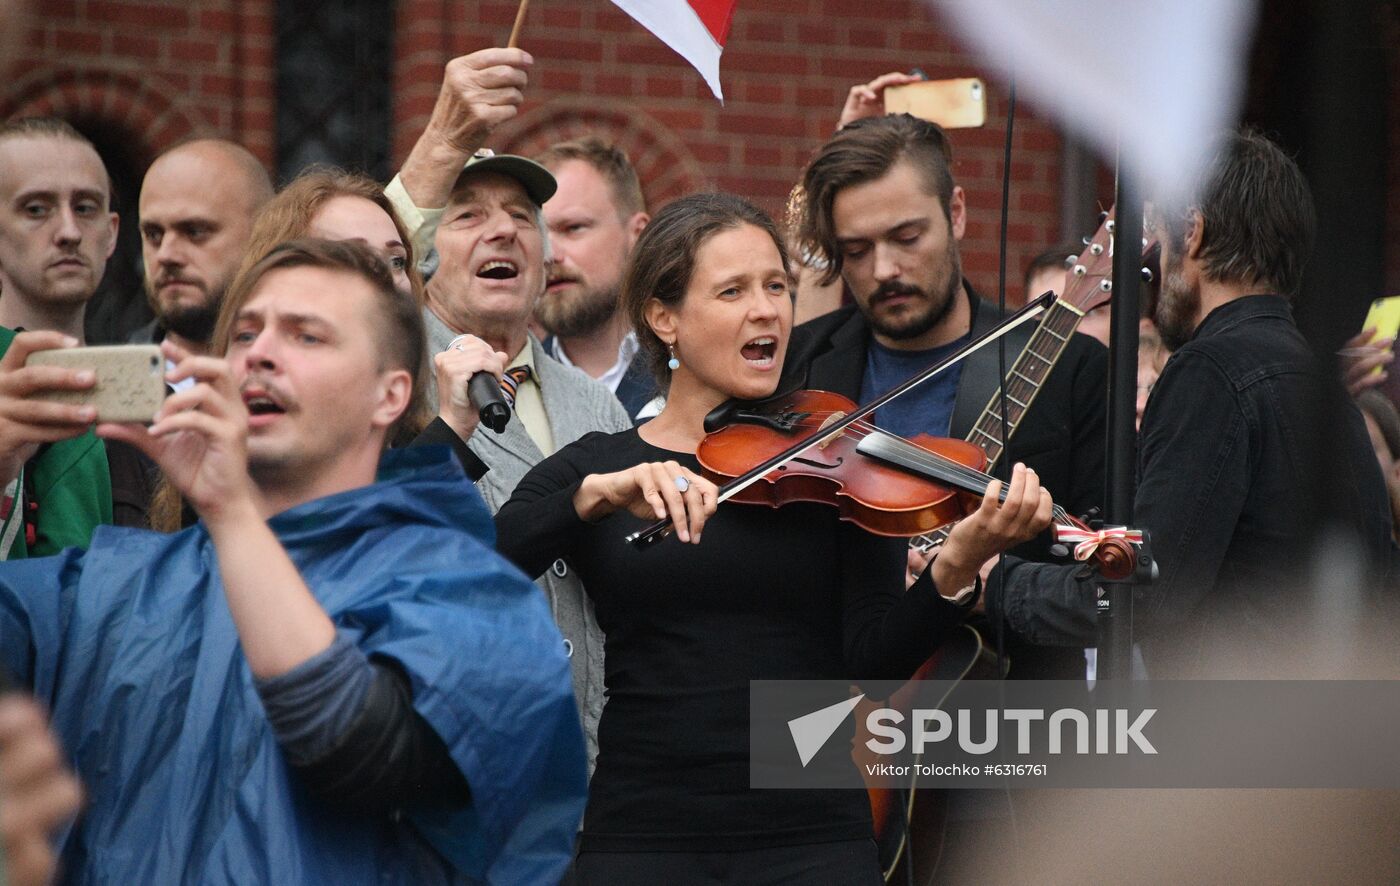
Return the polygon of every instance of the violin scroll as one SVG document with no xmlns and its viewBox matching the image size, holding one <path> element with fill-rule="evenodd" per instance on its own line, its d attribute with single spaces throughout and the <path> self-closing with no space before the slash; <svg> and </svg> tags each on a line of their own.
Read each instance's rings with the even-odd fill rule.
<svg viewBox="0 0 1400 886">
<path fill-rule="evenodd" d="M 1079 561 L 1090 561 L 1103 580 L 1115 582 L 1128 581 L 1135 575 L 1143 558 L 1141 550 L 1145 544 L 1145 532 L 1124 527 L 1108 527 L 1094 530 L 1073 519 L 1071 525 L 1057 524 L 1052 527 L 1056 543 L 1073 544 L 1073 558 Z"/>
</svg>

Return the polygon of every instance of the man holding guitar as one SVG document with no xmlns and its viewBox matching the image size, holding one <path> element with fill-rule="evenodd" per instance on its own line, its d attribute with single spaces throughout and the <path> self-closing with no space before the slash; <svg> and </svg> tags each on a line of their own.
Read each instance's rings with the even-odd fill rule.
<svg viewBox="0 0 1400 886">
<path fill-rule="evenodd" d="M 842 276 L 856 303 L 794 329 L 779 391 L 806 388 L 833 391 L 865 404 L 995 325 L 1003 314 L 976 294 L 962 274 L 958 245 L 966 226 L 966 198 L 951 176 L 951 148 L 940 126 L 906 115 L 868 116 L 848 103 L 845 126 L 816 153 L 804 175 L 800 238 L 805 248 L 828 261 L 827 282 Z M 1085 301 L 1076 307 L 1071 291 L 1053 305 L 1038 327 L 1028 324 L 1005 336 L 1004 360 L 996 347 L 983 348 L 875 415 L 876 425 L 900 435 L 954 436 L 978 443 L 999 466 L 1023 461 L 1069 513 L 1084 513 L 1103 504 L 1107 362 L 1103 345 L 1073 331 L 1083 313 L 1093 306 L 1093 285 L 1108 269 L 1106 235 L 1098 236 L 1099 252 L 1082 257 L 1101 266 L 1067 278 Z M 895 865 L 910 865 L 920 883 L 935 869 L 940 877 L 977 877 L 973 838 L 1008 834 L 1009 799 L 999 794 L 967 791 L 950 806 L 947 825 L 939 819 L 940 802 L 922 791 L 912 813 L 886 792 L 871 792 L 883 864 L 902 882 Z M 990 639 L 1009 655 L 1013 678 L 1083 679 L 1085 663 L 1081 648 L 1034 647 L 994 628 Z M 963 657 L 951 650 L 941 657 L 933 674 L 958 677 Z M 1020 546 L 1016 553 L 1035 559 L 1050 559 L 1045 537 Z M 1011 860 L 1014 847 L 1006 843 L 983 854 Z M 1003 407 L 1012 438 L 1008 458 L 1001 458 L 1010 433 L 1003 433 Z M 921 570 L 928 560 L 911 552 L 911 567 Z M 1003 373 L 1009 377 L 1004 402 L 998 389 Z M 915 851 L 904 855 L 906 829 Z"/>
<path fill-rule="evenodd" d="M 801 240 L 829 262 L 829 276 L 842 275 L 857 303 L 795 328 L 779 391 L 802 387 L 833 391 L 865 404 L 994 325 L 1001 318 L 996 306 L 979 298 L 962 275 L 958 245 L 967 224 L 964 191 L 952 182 L 949 144 L 940 126 L 905 115 L 861 118 L 842 129 L 819 150 L 805 173 Z M 1083 513 L 1103 503 L 1106 353 L 1102 346 L 1072 331 L 1082 311 L 1060 301 L 1040 327 L 1014 331 L 1006 337 L 1005 368 L 1012 380 L 1004 406 L 1013 432 L 1011 459 L 1026 463 L 1069 513 Z M 905 437 L 921 433 L 972 439 L 996 459 L 1003 447 L 999 385 L 1003 365 L 997 348 L 984 348 L 876 414 L 877 425 Z M 1080 650 L 1023 649 L 1008 635 L 1013 676 L 1074 679 L 1085 674 Z M 1032 542 L 1016 552 L 1036 559 L 1049 559 L 1045 543 Z M 1029 342 L 1033 351 L 1018 364 L 1018 357 Z"/>
</svg>

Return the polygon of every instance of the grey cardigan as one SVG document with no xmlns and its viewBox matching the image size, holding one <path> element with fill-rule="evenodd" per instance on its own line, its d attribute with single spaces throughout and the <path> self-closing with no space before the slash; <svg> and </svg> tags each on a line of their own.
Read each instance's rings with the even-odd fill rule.
<svg viewBox="0 0 1400 886">
<path fill-rule="evenodd" d="M 563 560 L 555 560 L 550 569 L 535 580 L 545 593 L 571 659 L 575 691 L 587 741 L 590 775 L 597 755 L 597 728 L 604 702 L 603 636 L 582 583 Z M 532 334 L 529 341 L 547 416 L 556 447 L 561 448 L 593 431 L 614 432 L 629 429 L 633 425 L 624 408 L 608 388 L 576 368 L 565 366 L 549 354 Z M 490 468 L 476 485 L 493 514 L 504 504 L 525 474 L 545 457 L 513 414 L 503 433 L 497 434 L 483 428 L 474 433 L 467 446 Z M 424 310 L 430 357 L 445 350 L 457 335 L 430 311 Z M 430 375 L 430 402 L 436 403 L 435 379 Z"/>
</svg>

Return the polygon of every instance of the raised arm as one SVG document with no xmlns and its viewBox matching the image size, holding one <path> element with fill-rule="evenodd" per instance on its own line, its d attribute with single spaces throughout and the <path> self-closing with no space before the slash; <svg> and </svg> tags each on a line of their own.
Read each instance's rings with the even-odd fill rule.
<svg viewBox="0 0 1400 886">
<path fill-rule="evenodd" d="M 837 124 L 839 129 L 857 120 L 869 117 L 885 115 L 884 91 L 890 86 L 902 85 L 923 80 L 919 75 L 900 72 L 890 72 L 879 76 L 864 84 L 858 84 L 851 87 Z"/>
<path fill-rule="evenodd" d="M 415 249 L 423 256 L 431 246 L 440 212 L 450 197 L 452 187 L 468 159 L 483 145 L 493 129 L 518 114 L 533 58 L 521 49 L 490 48 L 452 59 L 446 65 L 440 93 L 428 123 L 387 192 L 413 235 Z"/>
<path fill-rule="evenodd" d="M 153 426 L 101 425 L 99 434 L 129 441 L 153 459 L 199 515 L 214 544 L 227 603 L 270 722 L 288 761 L 314 792 L 361 811 L 387 811 L 416 801 L 466 801 L 467 787 L 441 740 L 414 710 L 407 681 L 389 666 L 371 662 L 354 644 L 342 638 L 261 513 L 259 495 L 247 471 L 247 412 L 226 362 L 218 358 L 191 356 L 167 341 L 165 355 L 177 363 L 169 380 L 196 379 L 196 385 L 167 399 Z"/>
</svg>

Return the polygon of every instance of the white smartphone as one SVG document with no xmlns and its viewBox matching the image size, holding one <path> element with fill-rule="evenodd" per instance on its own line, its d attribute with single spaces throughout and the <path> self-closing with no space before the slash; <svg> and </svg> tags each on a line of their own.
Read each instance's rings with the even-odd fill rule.
<svg viewBox="0 0 1400 886">
<path fill-rule="evenodd" d="M 96 408 L 98 421 L 151 423 L 167 394 L 164 369 L 164 359 L 157 345 L 118 345 L 55 349 L 36 352 L 29 356 L 26 365 L 56 366 L 76 370 L 88 369 L 94 372 L 96 381 L 93 387 L 82 391 L 38 391 L 32 398 L 76 405 L 91 405 Z"/>
</svg>

